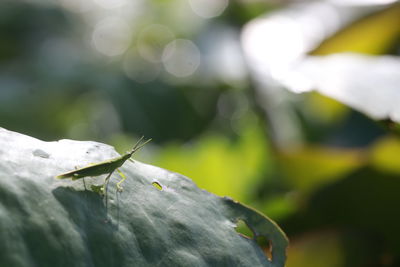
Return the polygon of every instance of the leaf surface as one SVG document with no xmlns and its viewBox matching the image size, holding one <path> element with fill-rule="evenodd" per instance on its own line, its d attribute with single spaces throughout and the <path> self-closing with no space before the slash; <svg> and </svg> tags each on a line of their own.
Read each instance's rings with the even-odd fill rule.
<svg viewBox="0 0 400 267">
<path fill-rule="evenodd" d="M 0 266 L 279 266 L 284 266 L 287 238 L 276 224 L 258 212 L 228 198 L 221 198 L 198 188 L 191 180 L 181 175 L 156 167 L 138 162 L 126 162 L 121 169 L 127 178 L 123 185 L 125 190 L 121 193 L 116 192 L 115 184 L 118 180 L 118 175 L 113 175 L 109 187 L 108 206 L 99 194 L 91 191 L 84 191 L 82 181 L 56 180 L 54 176 L 74 168 L 117 156 L 116 152 L 109 146 L 100 143 L 63 140 L 56 142 L 45 142 L 0 128 L 0 240 Z M 267 258 L 255 240 L 258 236 L 265 236 L 272 244 L 272 261 Z M 254 234 L 253 240 L 239 235 L 235 228 L 239 220 L 245 221 Z M 89 178 L 85 178 L 88 188 L 102 183 L 104 177 Z"/>
</svg>

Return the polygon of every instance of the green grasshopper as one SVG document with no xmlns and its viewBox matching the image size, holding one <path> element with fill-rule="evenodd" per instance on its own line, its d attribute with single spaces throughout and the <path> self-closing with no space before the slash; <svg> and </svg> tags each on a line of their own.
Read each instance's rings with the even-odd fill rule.
<svg viewBox="0 0 400 267">
<path fill-rule="evenodd" d="M 99 187 L 97 186 L 92 186 L 92 189 L 98 192 L 104 193 L 109 180 L 114 171 L 117 170 L 122 178 L 117 184 L 117 188 L 120 193 L 122 190 L 121 183 L 127 178 L 117 169 L 124 164 L 126 160 L 131 160 L 132 155 L 146 144 L 152 140 L 150 139 L 146 140 L 144 143 L 140 144 L 144 137 L 142 136 L 139 140 L 135 145 L 132 150 L 119 157 L 114 158 L 100 162 L 91 164 L 56 176 L 57 179 L 65 179 L 70 178 L 73 180 L 83 178 L 84 187 L 87 188 L 83 177 L 92 177 L 99 176 L 104 174 L 108 174 L 105 180 L 103 185 Z"/>
</svg>

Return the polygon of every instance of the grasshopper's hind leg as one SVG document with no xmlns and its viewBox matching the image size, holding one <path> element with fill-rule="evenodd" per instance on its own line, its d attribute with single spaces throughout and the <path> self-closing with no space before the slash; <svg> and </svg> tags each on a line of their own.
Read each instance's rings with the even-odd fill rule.
<svg viewBox="0 0 400 267">
<path fill-rule="evenodd" d="M 121 183 L 125 181 L 126 177 L 118 168 L 117 171 L 119 175 L 120 175 L 122 179 L 117 183 L 117 190 L 118 192 L 122 192 L 123 190 L 123 186 L 122 188 Z"/>
<path fill-rule="evenodd" d="M 108 185 L 110 178 L 114 171 L 113 171 L 109 173 L 105 179 L 104 182 L 103 186 L 102 191 L 106 197 L 107 195 Z"/>
<path fill-rule="evenodd" d="M 86 183 L 85 182 L 85 178 L 82 178 L 83 183 L 85 191 L 87 191 Z"/>
<path fill-rule="evenodd" d="M 85 182 L 85 178 L 83 177 L 82 179 L 85 191 L 87 191 L 86 183 Z M 75 170 L 79 169 L 77 168 L 79 167 L 75 166 Z M 79 175 L 75 174 L 74 173 L 74 177 Z"/>
<path fill-rule="evenodd" d="M 102 189 L 102 191 L 104 195 L 105 199 L 105 203 L 106 211 L 108 211 L 108 185 L 110 178 L 114 171 L 113 171 L 109 173 L 105 179 Z"/>
</svg>

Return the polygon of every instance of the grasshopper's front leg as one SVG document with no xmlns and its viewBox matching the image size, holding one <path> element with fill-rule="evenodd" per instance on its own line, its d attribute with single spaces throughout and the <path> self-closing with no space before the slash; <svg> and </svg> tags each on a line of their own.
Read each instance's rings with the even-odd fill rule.
<svg viewBox="0 0 400 267">
<path fill-rule="evenodd" d="M 117 183 L 117 190 L 118 192 L 122 192 L 123 190 L 123 186 L 122 188 L 121 183 L 125 181 L 126 177 L 118 168 L 117 170 L 118 174 L 123 178 Z"/>
</svg>

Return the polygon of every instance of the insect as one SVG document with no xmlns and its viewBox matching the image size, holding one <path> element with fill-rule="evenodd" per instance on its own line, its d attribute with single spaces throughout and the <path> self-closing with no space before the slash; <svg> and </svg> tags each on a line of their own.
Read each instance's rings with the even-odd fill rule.
<svg viewBox="0 0 400 267">
<path fill-rule="evenodd" d="M 152 140 L 150 139 L 146 140 L 145 142 L 141 144 L 144 137 L 142 136 L 139 140 L 134 146 L 131 151 L 127 152 L 122 156 L 96 163 L 90 164 L 84 167 L 78 168 L 74 170 L 56 176 L 57 179 L 65 179 L 70 178 L 73 180 L 83 178 L 84 187 L 87 188 L 83 177 L 92 177 L 99 176 L 104 174 L 108 174 L 102 186 L 92 186 L 92 189 L 101 193 L 104 193 L 109 180 L 114 171 L 117 170 L 122 178 L 117 184 L 117 190 L 121 193 L 122 189 L 121 183 L 127 178 L 117 169 L 124 164 L 126 160 L 131 160 L 132 155 L 146 144 Z"/>
</svg>

